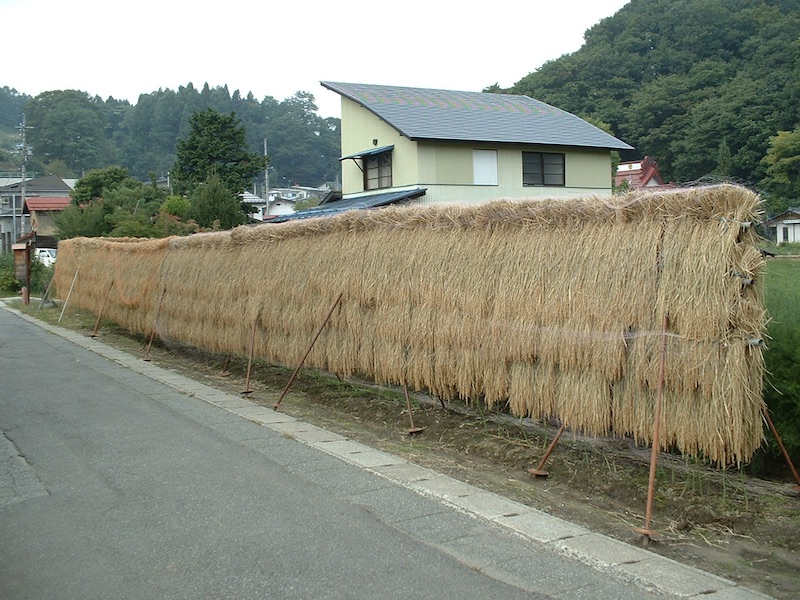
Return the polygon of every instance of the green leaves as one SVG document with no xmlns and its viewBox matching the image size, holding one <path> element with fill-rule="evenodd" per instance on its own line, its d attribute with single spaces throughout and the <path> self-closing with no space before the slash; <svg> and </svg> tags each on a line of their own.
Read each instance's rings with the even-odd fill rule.
<svg viewBox="0 0 800 600">
<path fill-rule="evenodd" d="M 782 131 L 770 139 L 770 147 L 762 162 L 766 170 L 766 177 L 762 180 L 762 184 L 771 194 L 769 200 L 770 208 L 774 213 L 778 213 L 790 207 L 800 205 L 800 126 L 792 131 Z"/>
<path fill-rule="evenodd" d="M 240 194 L 251 185 L 252 180 L 265 168 L 265 157 L 248 151 L 245 139 L 245 129 L 234 113 L 223 115 L 211 107 L 202 111 L 194 113 L 190 119 L 191 130 L 186 138 L 178 141 L 176 162 L 172 170 L 176 191 L 180 192 L 191 193 L 213 173 L 218 177 L 222 185 L 235 195 Z"/>
<path fill-rule="evenodd" d="M 242 209 L 238 196 L 230 191 L 223 183 L 221 178 L 215 172 L 211 172 L 203 183 L 197 186 L 192 194 L 189 215 L 200 227 L 212 229 L 230 229 L 246 222 L 247 218 Z"/>
<path fill-rule="evenodd" d="M 537 71 L 526 76 L 511 88 L 511 93 L 523 93 L 586 118 L 592 117 L 610 124 L 615 134 L 636 148 L 638 156 L 649 155 L 656 159 L 666 180 L 679 183 L 690 182 L 709 175 L 731 176 L 755 186 L 764 176 L 767 165 L 761 162 L 777 132 L 800 127 L 800 39 L 800 2 L 769 0 L 652 0 L 648 2 L 632 2 L 585 33 L 586 44 L 576 52 L 547 63 Z"/>
<path fill-rule="evenodd" d="M 160 237 L 168 234 L 161 231 L 157 220 L 162 202 L 166 196 L 166 191 L 142 184 L 128 175 L 127 170 L 119 167 L 110 167 L 106 169 L 92 171 L 78 181 L 72 193 L 73 201 L 67 208 L 54 216 L 54 221 L 61 239 L 81 236 L 86 237 L 110 236 L 115 237 Z"/>
<path fill-rule="evenodd" d="M 33 155 L 41 170 L 45 163 L 60 160 L 66 163 L 74 176 L 78 176 L 87 171 L 107 166 L 116 162 L 116 150 L 106 134 L 108 124 L 107 115 L 101 100 L 91 98 L 84 92 L 73 90 L 44 92 L 32 99 L 25 107 L 27 122 L 33 127 L 28 133 L 28 140 L 34 151 Z"/>
</svg>

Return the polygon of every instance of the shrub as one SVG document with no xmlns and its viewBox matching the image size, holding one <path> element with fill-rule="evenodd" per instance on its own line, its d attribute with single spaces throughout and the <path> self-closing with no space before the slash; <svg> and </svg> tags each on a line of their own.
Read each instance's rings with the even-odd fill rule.
<svg viewBox="0 0 800 600">
<path fill-rule="evenodd" d="M 0 255 L 0 291 L 7 293 L 16 293 L 23 288 L 24 282 L 18 280 L 15 276 L 13 253 L 9 252 Z M 45 291 L 54 274 L 54 268 L 44 266 L 40 261 L 32 261 L 31 268 L 31 287 L 30 292 L 33 294 L 40 294 Z"/>
<path fill-rule="evenodd" d="M 16 278 L 14 272 L 14 264 L 13 253 L 8 252 L 6 253 L 0 254 L 0 291 L 8 293 L 17 292 L 21 289 L 22 285 Z"/>
</svg>

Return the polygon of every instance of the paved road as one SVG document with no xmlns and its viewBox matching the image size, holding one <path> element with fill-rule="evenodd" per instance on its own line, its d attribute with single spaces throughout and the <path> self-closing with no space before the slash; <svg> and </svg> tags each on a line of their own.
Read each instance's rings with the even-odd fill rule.
<svg viewBox="0 0 800 600">
<path fill-rule="evenodd" d="M 434 488 L 459 485 L 451 480 L 415 474 L 413 467 L 287 417 L 267 427 L 246 401 L 187 383 L 182 378 L 73 333 L 41 328 L 0 306 L 0 599 L 220 598 L 339 599 L 492 598 L 639 599 L 664 598 L 623 580 L 619 571 L 597 569 L 558 554 L 545 545 L 442 500 L 448 495 L 422 494 L 403 482 L 421 481 Z M 509 520 L 532 515 L 507 512 L 496 517 Z M 489 494 L 476 494 L 471 501 L 479 504 Z"/>
</svg>

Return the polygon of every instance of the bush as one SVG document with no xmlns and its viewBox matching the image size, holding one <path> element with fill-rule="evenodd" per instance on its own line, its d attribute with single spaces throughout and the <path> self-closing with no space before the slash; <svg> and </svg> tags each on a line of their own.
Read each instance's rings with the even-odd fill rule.
<svg viewBox="0 0 800 600">
<path fill-rule="evenodd" d="M 16 293 L 21 289 L 22 285 L 16 278 L 14 274 L 14 264 L 13 253 L 8 252 L 6 253 L 0 254 L 0 292 L 7 293 Z"/>
<path fill-rule="evenodd" d="M 22 288 L 24 283 L 15 278 L 14 260 L 13 253 L 9 252 L 0 255 L 0 291 L 7 293 L 18 293 Z M 54 274 L 54 268 L 44 266 L 41 262 L 34 260 L 31 265 L 31 294 L 43 294 Z"/>
</svg>

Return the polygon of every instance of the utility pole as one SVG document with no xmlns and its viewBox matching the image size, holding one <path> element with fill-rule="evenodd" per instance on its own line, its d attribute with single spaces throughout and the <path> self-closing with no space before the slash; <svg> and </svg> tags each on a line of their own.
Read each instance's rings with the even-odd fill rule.
<svg viewBox="0 0 800 600">
<path fill-rule="evenodd" d="M 24 233 L 24 228 L 22 218 L 26 197 L 27 165 L 27 160 L 30 150 L 27 145 L 26 138 L 26 131 L 33 128 L 26 126 L 25 114 L 23 112 L 22 123 L 16 128 L 20 130 L 20 134 L 22 141 L 18 148 L 22 154 L 22 160 L 21 173 L 22 177 L 21 186 L 20 226 L 19 236 L 17 233 L 16 220 L 16 197 L 13 199 L 12 214 L 12 226 L 14 241 Z"/>
<path fill-rule="evenodd" d="M 268 138 L 264 137 L 264 199 L 267 201 L 267 205 L 264 211 L 264 218 L 269 220 L 269 163 L 267 163 L 267 139 Z"/>
</svg>

